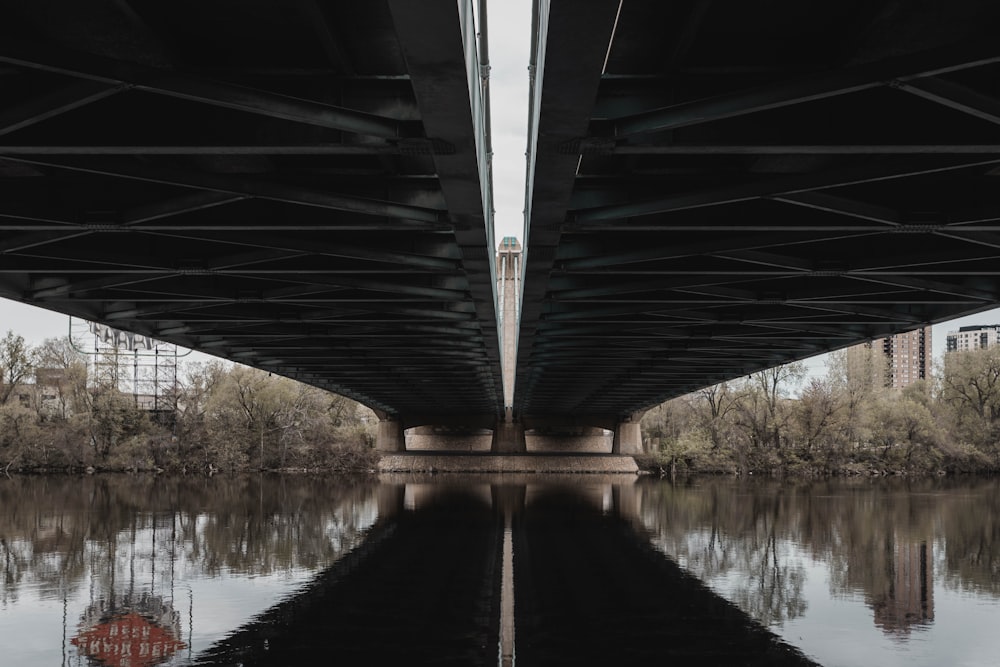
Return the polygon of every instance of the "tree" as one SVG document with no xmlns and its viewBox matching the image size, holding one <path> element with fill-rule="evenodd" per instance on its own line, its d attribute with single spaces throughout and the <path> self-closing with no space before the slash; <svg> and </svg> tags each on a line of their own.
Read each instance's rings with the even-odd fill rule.
<svg viewBox="0 0 1000 667">
<path fill-rule="evenodd" d="M 923 469 L 935 463 L 939 457 L 935 447 L 938 439 L 938 433 L 933 417 L 926 406 L 898 392 L 894 392 L 881 397 L 873 406 L 872 443 L 881 449 L 880 453 L 881 463 L 896 466 L 902 465 L 908 467 L 917 465 Z"/>
<path fill-rule="evenodd" d="M 875 398 L 886 393 L 886 368 L 885 355 L 878 349 L 869 344 L 862 344 L 830 353 L 827 362 L 827 375 L 831 385 L 842 403 L 844 411 L 843 419 L 838 422 L 847 446 L 856 446 L 870 438 L 867 427 L 870 422 L 868 411 Z"/>
<path fill-rule="evenodd" d="M 89 408 L 89 429 L 92 447 L 99 461 L 106 463 L 113 451 L 127 440 L 146 433 L 150 427 L 145 413 L 137 407 L 130 396 L 120 393 L 116 387 L 100 386 L 93 391 Z"/>
<path fill-rule="evenodd" d="M 287 465 L 290 450 L 293 446 L 300 450 L 309 445 L 315 446 L 329 445 L 336 421 L 343 425 L 348 416 L 342 397 L 333 398 L 328 392 L 279 376 L 244 366 L 233 366 L 219 379 L 206 403 L 206 424 L 213 456 L 226 466 L 245 465 L 255 460 L 259 468 L 281 467 Z"/>
<path fill-rule="evenodd" d="M 802 391 L 795 406 L 793 425 L 793 435 L 797 454 L 808 460 L 839 458 L 844 441 L 841 435 L 841 417 L 844 412 L 842 399 L 843 395 L 828 381 L 813 378 Z"/>
<path fill-rule="evenodd" d="M 54 391 L 54 401 L 46 402 L 42 396 L 37 396 L 38 402 L 36 408 L 40 417 L 66 420 L 72 415 L 84 411 L 87 407 L 87 364 L 83 354 L 74 348 L 68 337 L 46 339 L 35 351 L 35 382 L 40 392 Z"/>
<path fill-rule="evenodd" d="M 744 381 L 740 399 L 737 405 L 737 424 L 742 427 L 748 438 L 751 449 L 767 451 L 764 458 L 769 459 L 771 454 L 781 455 L 786 426 L 790 413 L 785 407 L 784 403 L 791 385 L 801 380 L 805 375 L 805 366 L 800 362 L 793 362 L 754 373 Z"/>
<path fill-rule="evenodd" d="M 703 423 L 709 435 L 711 445 L 714 450 L 719 450 L 723 445 L 728 424 L 727 419 L 731 412 L 736 409 L 739 398 L 738 394 L 731 390 L 728 383 L 723 382 L 706 388 L 697 393 L 703 399 L 707 412 L 703 413 Z"/>
<path fill-rule="evenodd" d="M 944 359 L 944 367 L 941 383 L 941 398 L 950 409 L 953 433 L 961 440 L 995 456 L 1000 452 L 997 448 L 997 442 L 1000 435 L 1000 348 L 991 347 L 977 350 L 949 352 Z"/>
<path fill-rule="evenodd" d="M 0 405 L 7 405 L 24 379 L 29 376 L 33 368 L 33 352 L 26 344 L 24 338 L 8 330 L 4 338 L 0 340 Z"/>
</svg>

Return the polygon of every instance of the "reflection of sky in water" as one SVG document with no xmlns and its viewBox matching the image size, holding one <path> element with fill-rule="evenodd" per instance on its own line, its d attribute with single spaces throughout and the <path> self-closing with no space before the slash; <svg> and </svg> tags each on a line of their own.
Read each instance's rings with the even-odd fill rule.
<svg viewBox="0 0 1000 667">
<path fill-rule="evenodd" d="M 910 625 L 908 632 L 891 634 L 876 625 L 873 610 L 862 591 L 831 591 L 830 565 L 825 561 L 815 559 L 792 542 L 778 541 L 779 563 L 790 569 L 800 568 L 804 574 L 801 591 L 807 606 L 801 616 L 770 625 L 773 631 L 826 667 L 937 667 L 945 665 L 957 667 L 980 667 L 1000 665 L 1000 601 L 988 594 L 961 590 L 941 584 L 941 577 L 936 577 L 933 588 L 934 617 L 932 621 Z M 705 577 L 701 560 L 677 556 L 676 561 L 725 598 L 736 601 L 748 584 L 748 573 L 735 568 Z M 688 536 L 692 543 L 706 545 L 710 536 L 709 531 L 696 531 Z M 934 545 L 936 573 L 941 561 L 939 550 L 944 546 L 939 542 Z"/>
</svg>

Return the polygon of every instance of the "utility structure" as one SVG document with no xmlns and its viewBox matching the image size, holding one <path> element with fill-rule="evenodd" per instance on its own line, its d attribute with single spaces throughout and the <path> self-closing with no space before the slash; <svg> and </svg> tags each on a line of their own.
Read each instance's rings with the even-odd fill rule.
<svg viewBox="0 0 1000 667">
<path fill-rule="evenodd" d="M 70 342 L 77 351 L 87 355 L 89 383 L 92 390 L 109 390 L 131 397 L 135 406 L 156 416 L 167 418 L 176 411 L 178 394 L 178 360 L 189 352 L 180 353 L 176 345 L 120 330 L 99 323 L 82 321 L 70 318 Z"/>
</svg>

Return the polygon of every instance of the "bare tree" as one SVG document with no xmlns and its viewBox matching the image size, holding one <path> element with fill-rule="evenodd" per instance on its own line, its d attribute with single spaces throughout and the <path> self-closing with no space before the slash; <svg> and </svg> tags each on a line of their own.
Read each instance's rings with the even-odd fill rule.
<svg viewBox="0 0 1000 667">
<path fill-rule="evenodd" d="M 0 340 L 0 405 L 6 405 L 22 382 L 33 370 L 33 352 L 27 345 L 23 337 L 8 330 L 4 338 Z"/>
</svg>

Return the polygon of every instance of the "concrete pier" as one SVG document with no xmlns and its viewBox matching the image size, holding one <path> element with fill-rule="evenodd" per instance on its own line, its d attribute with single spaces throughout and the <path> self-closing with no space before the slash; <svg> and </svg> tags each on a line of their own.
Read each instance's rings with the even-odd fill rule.
<svg viewBox="0 0 1000 667">
<path fill-rule="evenodd" d="M 525 432 L 522 424 L 508 419 L 498 422 L 493 432 L 493 437 L 491 447 L 491 452 L 497 454 L 510 454 L 523 453 L 527 451 Z"/>
<path fill-rule="evenodd" d="M 624 455 L 634 455 L 642 453 L 642 443 L 641 426 L 638 420 L 634 421 L 630 421 L 619 423 L 615 430 L 612 448 L 612 453 Z"/>
<path fill-rule="evenodd" d="M 381 419 L 378 424 L 376 438 L 376 450 L 380 452 L 405 452 L 405 441 L 404 430 L 401 423 L 397 420 L 391 419 Z"/>
</svg>

